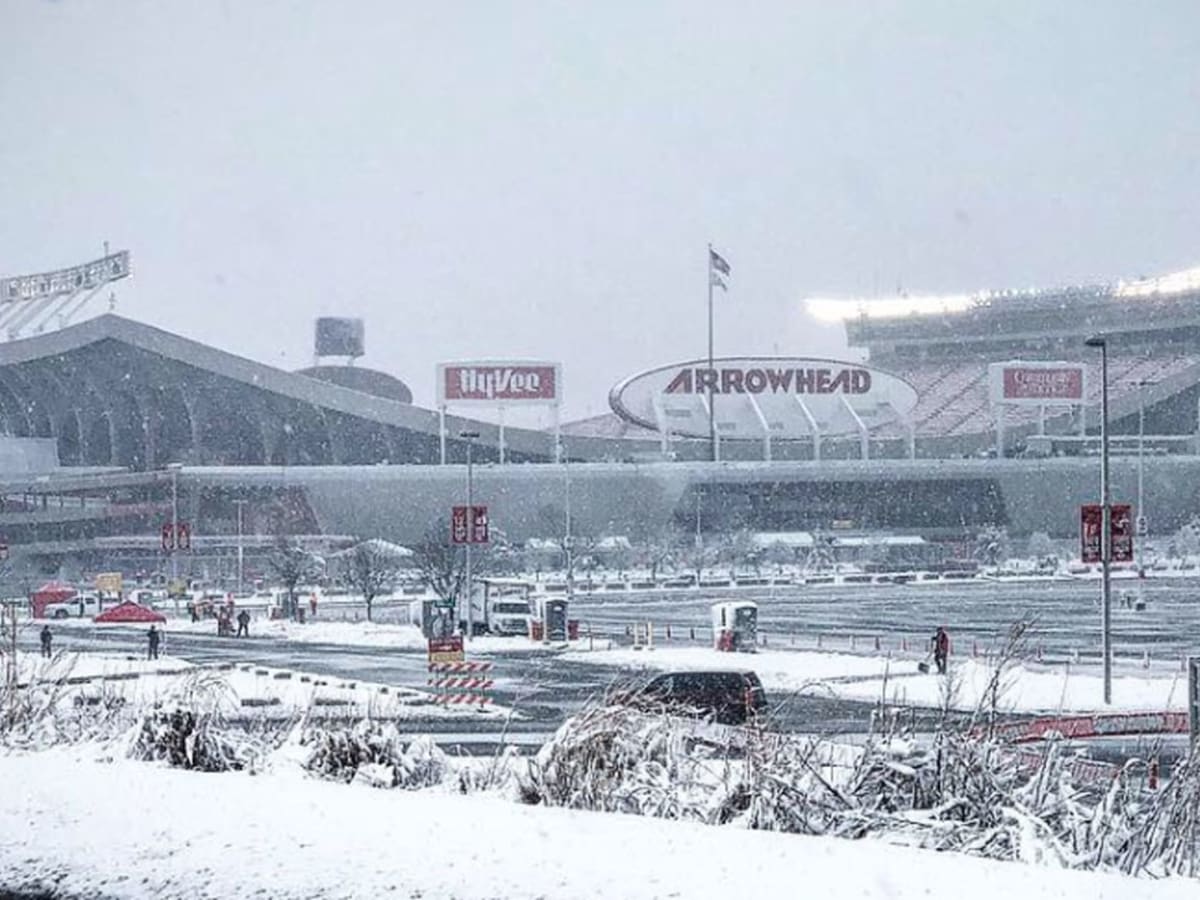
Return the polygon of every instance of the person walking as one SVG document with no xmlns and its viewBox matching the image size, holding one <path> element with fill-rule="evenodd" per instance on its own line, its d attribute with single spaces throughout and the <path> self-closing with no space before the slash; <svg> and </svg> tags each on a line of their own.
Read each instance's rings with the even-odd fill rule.
<svg viewBox="0 0 1200 900">
<path fill-rule="evenodd" d="M 49 625 L 45 625 L 40 633 L 41 653 L 42 657 L 50 658 L 52 655 L 52 643 L 53 637 L 51 629 Z"/>
<path fill-rule="evenodd" d="M 949 654 L 950 650 L 950 640 L 947 632 L 944 626 L 939 626 L 936 631 L 932 639 L 933 651 L 933 655 L 938 674 L 946 674 Z"/>
<path fill-rule="evenodd" d="M 238 613 L 237 619 L 238 625 L 236 637 L 249 637 L 248 626 L 251 618 L 249 612 L 244 609 Z"/>
<path fill-rule="evenodd" d="M 310 605 L 311 615 L 314 619 L 317 615 L 318 601 L 317 595 L 314 591 L 310 596 Z"/>
<path fill-rule="evenodd" d="M 147 636 L 148 638 L 147 659 L 159 659 L 159 647 L 161 634 L 155 625 L 151 625 Z"/>
</svg>

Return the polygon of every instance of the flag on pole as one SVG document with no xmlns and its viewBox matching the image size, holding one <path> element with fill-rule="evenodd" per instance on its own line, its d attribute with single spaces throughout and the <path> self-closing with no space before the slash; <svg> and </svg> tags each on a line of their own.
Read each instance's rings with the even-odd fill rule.
<svg viewBox="0 0 1200 900">
<path fill-rule="evenodd" d="M 710 272 L 710 281 L 712 286 L 718 287 L 722 290 L 728 292 L 727 283 L 722 279 L 720 275 L 715 272 Z"/>
<path fill-rule="evenodd" d="M 710 248 L 710 267 L 721 274 L 727 276 L 731 275 L 731 268 L 728 262 L 719 254 Z"/>
</svg>

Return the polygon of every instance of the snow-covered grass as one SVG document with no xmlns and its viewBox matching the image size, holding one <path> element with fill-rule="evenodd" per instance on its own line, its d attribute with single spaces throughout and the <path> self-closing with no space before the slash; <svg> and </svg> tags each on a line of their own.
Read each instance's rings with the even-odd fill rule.
<svg viewBox="0 0 1200 900">
<path fill-rule="evenodd" d="M 882 698 L 903 705 L 938 707 L 944 703 L 946 680 L 935 674 L 918 673 L 918 659 L 812 651 L 762 651 L 751 654 L 729 654 L 707 648 L 660 646 L 652 650 L 621 649 L 563 654 L 564 661 L 657 671 L 715 669 L 749 669 L 755 671 L 769 693 L 782 694 L 801 692 L 876 703 Z M 1102 677 L 1098 666 L 1042 666 L 1016 663 L 1005 672 L 1000 707 L 1009 712 L 1132 710 L 1162 711 L 1186 708 L 1186 677 L 1159 669 L 1153 674 L 1131 669 L 1118 669 L 1114 679 L 1114 704 L 1107 708 L 1102 702 Z M 959 709 L 975 709 L 986 691 L 994 668 L 983 659 L 954 660 L 951 667 L 952 707 Z"/>
<path fill-rule="evenodd" d="M 194 773 L 123 760 L 96 762 L 95 751 L 57 750 L 3 759 L 7 787 L 0 813 L 0 882 L 12 889 L 52 889 L 56 895 L 137 898 L 222 898 L 260 894 L 277 898 L 448 897 L 459 898 L 700 898 L 742 896 L 793 898 L 800 892 L 865 900 L 923 900 L 940 891 L 986 900 L 1059 900 L 1113 898 L 1194 898 L 1195 882 L 1139 880 L 991 861 L 880 844 L 723 828 L 631 816 L 522 806 L 496 796 L 381 790 L 316 781 L 285 770 L 259 775 Z"/>
<path fill-rule="evenodd" d="M 287 716 L 312 709 L 346 717 L 384 717 L 394 719 L 455 719 L 498 718 L 510 714 L 506 707 L 446 706 L 435 703 L 432 693 L 415 689 L 317 675 L 250 664 L 217 670 L 228 687 L 223 711 Z M 73 703 L 76 696 L 120 697 L 127 704 L 147 709 L 170 700 L 186 687 L 190 678 L 206 669 L 168 656 L 153 661 L 129 656 L 86 653 L 59 653 L 49 661 L 32 654 L 19 654 L 22 681 L 56 682 L 67 679 L 61 701 Z"/>
</svg>

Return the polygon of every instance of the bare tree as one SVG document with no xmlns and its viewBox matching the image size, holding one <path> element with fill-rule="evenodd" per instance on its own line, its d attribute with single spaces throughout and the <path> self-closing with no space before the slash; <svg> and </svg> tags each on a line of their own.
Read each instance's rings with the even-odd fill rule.
<svg viewBox="0 0 1200 900">
<path fill-rule="evenodd" d="M 576 566 L 589 570 L 595 567 L 594 553 L 599 541 L 595 535 L 575 521 L 570 524 L 570 535 L 567 534 L 567 518 L 564 508 L 552 505 L 544 505 L 539 511 L 541 530 L 546 534 L 546 539 L 558 549 L 561 555 L 562 566 L 569 581 L 573 581 Z"/>
<path fill-rule="evenodd" d="M 321 567 L 321 560 L 313 554 L 303 548 L 299 541 L 292 535 L 276 535 L 274 547 L 268 559 L 269 564 L 286 591 L 286 600 L 285 615 L 289 617 L 294 616 L 297 610 L 296 587 L 301 581 L 317 576 Z"/>
<path fill-rule="evenodd" d="M 402 549 L 379 539 L 359 541 L 350 551 L 348 579 L 355 590 L 363 595 L 368 622 L 372 620 L 374 599 L 390 587 L 400 564 Z"/>
<path fill-rule="evenodd" d="M 430 527 L 421 542 L 414 547 L 412 561 L 426 587 L 433 591 L 450 610 L 457 610 L 466 593 L 466 555 L 464 546 L 452 544 L 445 529 L 439 524 Z M 491 571 L 493 562 L 493 554 L 488 545 L 473 545 L 471 577 L 477 578 Z M 454 616 L 443 616 L 443 628 L 448 632 L 453 626 Z"/>
<path fill-rule="evenodd" d="M 760 572 L 762 555 L 755 541 L 752 533 L 747 529 L 742 528 L 721 535 L 720 544 L 717 550 L 718 557 L 724 560 L 728 567 L 729 578 L 734 579 L 738 567 L 743 563 L 747 563 L 753 566 L 757 574 Z"/>
<path fill-rule="evenodd" d="M 413 549 L 413 562 L 425 586 L 447 603 L 456 603 L 465 586 L 465 554 L 462 546 L 450 543 L 446 530 L 438 524 L 427 529 L 423 539 Z"/>
<path fill-rule="evenodd" d="M 640 546 L 640 553 L 643 564 L 649 568 L 651 579 L 656 580 L 661 569 L 668 566 L 672 567 L 683 542 L 680 533 L 669 525 L 648 533 L 643 537 Z"/>
</svg>

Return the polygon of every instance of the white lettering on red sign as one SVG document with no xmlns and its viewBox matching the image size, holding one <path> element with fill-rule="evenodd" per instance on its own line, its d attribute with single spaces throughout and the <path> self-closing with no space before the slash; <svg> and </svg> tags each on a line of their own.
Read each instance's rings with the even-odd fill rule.
<svg viewBox="0 0 1200 900">
<path fill-rule="evenodd" d="M 542 400 L 556 400 L 558 390 L 555 367 L 551 365 L 521 366 L 452 365 L 444 367 L 444 401 L 471 400 L 503 401 Z"/>
<path fill-rule="evenodd" d="M 1007 367 L 1003 369 L 1002 386 L 1002 395 L 1004 399 L 1035 399 L 1079 401 L 1083 400 L 1083 367 Z"/>
<path fill-rule="evenodd" d="M 665 388 L 665 394 L 741 394 L 785 393 L 806 394 L 865 394 L 870 392 L 872 384 L 871 371 L 859 368 L 728 368 L 684 367 L 676 373 Z"/>
</svg>

